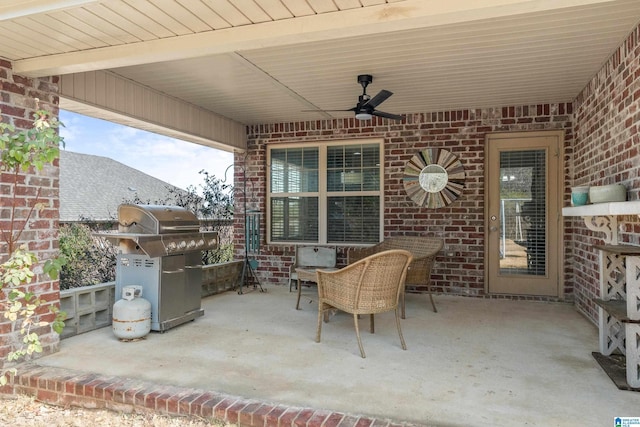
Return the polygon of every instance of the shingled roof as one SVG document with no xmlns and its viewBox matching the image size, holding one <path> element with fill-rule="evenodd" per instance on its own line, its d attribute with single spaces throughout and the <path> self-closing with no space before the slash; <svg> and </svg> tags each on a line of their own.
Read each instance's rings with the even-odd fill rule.
<svg viewBox="0 0 640 427">
<path fill-rule="evenodd" d="M 173 199 L 169 199 L 169 188 L 184 192 L 186 191 L 107 157 L 84 154 L 61 150 L 60 155 L 60 222 L 71 222 L 91 220 L 97 222 L 110 221 L 117 218 L 117 207 L 125 201 L 130 202 L 137 198 L 144 203 L 152 203 L 173 204 Z"/>
</svg>

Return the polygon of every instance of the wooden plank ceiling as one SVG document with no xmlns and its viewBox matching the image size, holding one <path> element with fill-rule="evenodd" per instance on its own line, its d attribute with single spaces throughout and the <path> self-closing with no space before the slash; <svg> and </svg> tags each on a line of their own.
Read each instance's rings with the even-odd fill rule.
<svg viewBox="0 0 640 427">
<path fill-rule="evenodd" d="M 373 95 L 383 88 L 395 93 L 378 109 L 398 114 L 461 108 L 572 101 L 640 20 L 639 0 L 299 0 L 34 0 L 28 1 L 0 0 L 0 56 L 12 61 L 15 73 L 36 76 L 105 70 L 242 124 L 285 122 L 352 116 L 352 112 L 304 112 L 310 109 L 347 109 L 354 106 L 362 90 L 355 79 L 358 74 L 372 74 L 374 79 L 367 92 Z"/>
</svg>

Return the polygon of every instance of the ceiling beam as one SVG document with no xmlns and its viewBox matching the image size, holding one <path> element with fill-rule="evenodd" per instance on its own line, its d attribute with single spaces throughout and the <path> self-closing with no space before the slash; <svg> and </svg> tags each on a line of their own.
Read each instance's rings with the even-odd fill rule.
<svg viewBox="0 0 640 427">
<path fill-rule="evenodd" d="M 129 44 L 27 59 L 13 62 L 14 73 L 32 77 L 74 73 L 190 58 L 262 48 L 336 39 L 466 22 L 609 2 L 614 0 L 485 0 L 481 2 L 474 0 L 452 0 L 444 1 L 405 0 L 386 4 L 243 26 L 213 31 Z M 50 6 L 73 2 L 73 0 L 32 2 Z"/>
<path fill-rule="evenodd" d="M 246 129 L 243 124 L 221 116 L 180 99 L 175 98 L 107 71 L 97 71 L 60 76 L 60 108 L 86 115 L 172 137 L 228 151 L 246 149 Z"/>
</svg>

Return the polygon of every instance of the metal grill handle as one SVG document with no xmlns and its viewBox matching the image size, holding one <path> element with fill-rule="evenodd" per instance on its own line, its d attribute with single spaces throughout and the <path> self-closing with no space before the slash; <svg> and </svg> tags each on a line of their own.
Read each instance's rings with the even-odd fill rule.
<svg viewBox="0 0 640 427">
<path fill-rule="evenodd" d="M 182 269 L 170 270 L 164 270 L 163 269 L 162 274 L 173 274 L 182 273 L 184 272 L 184 268 L 180 268 Z"/>
</svg>

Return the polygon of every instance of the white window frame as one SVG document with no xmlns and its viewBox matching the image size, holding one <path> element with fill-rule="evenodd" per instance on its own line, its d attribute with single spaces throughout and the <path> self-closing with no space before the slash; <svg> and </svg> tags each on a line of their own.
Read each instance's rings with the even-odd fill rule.
<svg viewBox="0 0 640 427">
<path fill-rule="evenodd" d="M 384 234 L 383 226 L 384 222 L 384 163 L 385 157 L 383 139 L 379 138 L 367 138 L 365 139 L 354 139 L 278 144 L 271 144 L 267 146 L 266 189 L 266 228 L 267 244 L 287 245 L 296 244 L 312 244 L 327 245 L 328 228 L 327 209 L 327 201 L 330 196 L 379 196 L 379 241 Z M 288 194 L 303 197 L 318 196 L 318 210 L 319 214 L 318 231 L 318 241 L 272 241 L 271 236 L 271 149 L 299 148 L 318 147 L 318 193 L 276 193 L 279 198 Z M 374 144 L 379 145 L 380 160 L 379 171 L 380 181 L 378 191 L 331 192 L 327 192 L 327 148 L 331 146 L 350 145 L 371 145 Z M 331 244 L 356 245 L 363 242 L 332 242 Z"/>
</svg>

